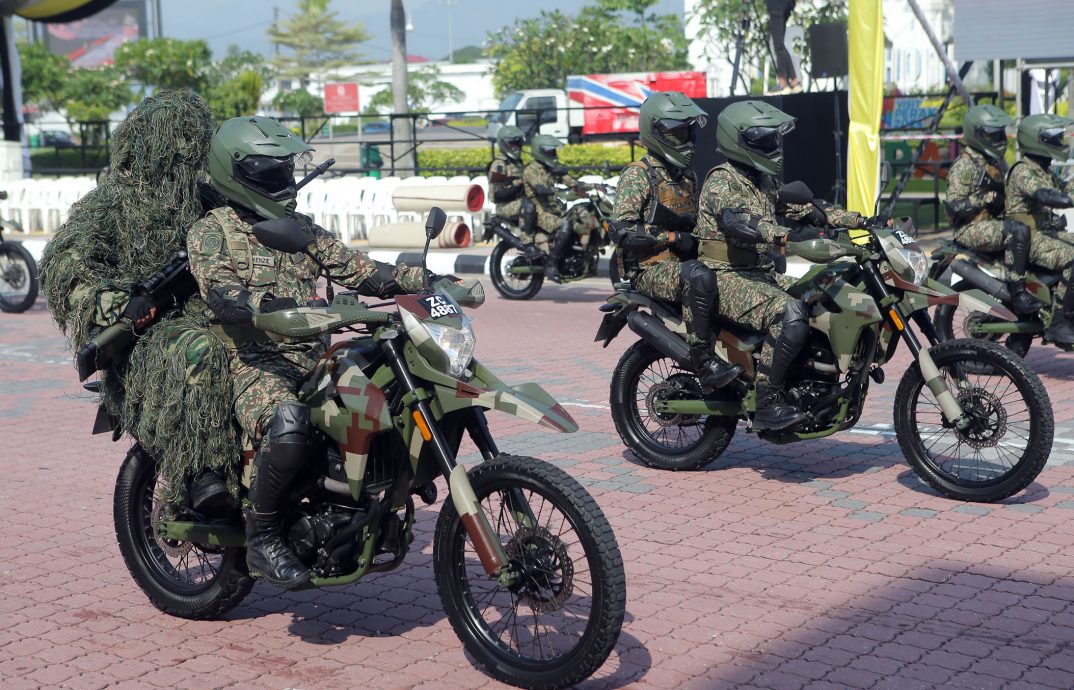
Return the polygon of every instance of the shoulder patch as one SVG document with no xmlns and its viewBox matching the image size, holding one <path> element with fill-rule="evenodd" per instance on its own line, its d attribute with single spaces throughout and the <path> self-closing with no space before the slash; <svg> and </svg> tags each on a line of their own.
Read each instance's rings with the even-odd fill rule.
<svg viewBox="0 0 1074 690">
<path fill-rule="evenodd" d="M 203 239 L 202 246 L 204 253 L 218 253 L 222 245 L 222 240 L 219 234 L 214 233 L 210 233 Z"/>
</svg>

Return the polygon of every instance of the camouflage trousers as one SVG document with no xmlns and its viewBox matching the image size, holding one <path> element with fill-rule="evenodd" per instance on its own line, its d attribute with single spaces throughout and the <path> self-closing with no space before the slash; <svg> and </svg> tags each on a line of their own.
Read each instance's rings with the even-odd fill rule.
<svg viewBox="0 0 1074 690">
<path fill-rule="evenodd" d="M 781 280 L 768 271 L 737 271 L 725 269 L 715 271 L 719 296 L 718 312 L 721 316 L 737 323 L 767 334 L 760 355 L 756 379 L 757 383 L 767 382 L 767 371 L 772 364 L 774 343 L 781 333 L 785 307 L 796 299 L 785 292 L 781 284 L 789 284 L 790 280 Z"/>
<path fill-rule="evenodd" d="M 259 354 L 252 355 L 240 352 L 232 354 L 231 367 L 235 388 L 234 413 L 245 435 L 257 446 L 269 430 L 276 406 L 282 402 L 297 401 L 297 390 L 308 371 L 308 367 L 301 367 L 282 357 Z"/>
<path fill-rule="evenodd" d="M 565 219 L 571 218 L 570 213 L 554 213 L 538 205 L 537 208 L 536 229 L 552 235 L 553 236 L 559 231 Z M 589 230 L 579 223 L 572 223 L 570 229 L 578 235 L 584 238 Z"/>
<path fill-rule="evenodd" d="M 521 212 L 522 203 L 524 199 L 521 197 L 508 202 L 496 204 L 495 211 L 495 215 L 513 222 L 518 220 Z"/>
<path fill-rule="evenodd" d="M 1062 271 L 1063 279 L 1056 287 L 1056 299 L 1061 302 L 1065 295 L 1068 285 L 1074 277 L 1074 244 L 1039 232 L 1033 232 L 1029 255 L 1029 264 L 1053 271 Z M 955 240 L 960 244 L 983 251 L 998 251 L 1005 248 L 1004 264 L 1009 267 L 1014 259 L 1005 245 L 1005 237 L 1003 233 L 1003 220 L 983 220 L 968 225 L 955 231 Z M 1015 279 L 1020 278 L 1011 273 L 1010 278 Z"/>
<path fill-rule="evenodd" d="M 1007 237 L 1004 233 L 1004 222 L 1000 220 L 979 220 L 954 230 L 954 239 L 959 244 L 972 249 L 989 252 L 997 252 L 1004 249 L 1004 264 L 1009 267 L 1013 264 L 1013 256 L 1008 245 Z M 1012 278 L 1018 278 L 1012 274 Z"/>
<path fill-rule="evenodd" d="M 682 303 L 685 293 L 682 277 L 681 262 L 677 259 L 668 259 L 651 265 L 642 269 L 632 277 L 631 282 L 634 289 L 647 296 L 657 299 Z M 689 325 L 692 320 L 688 306 L 683 303 L 683 317 L 688 325 L 688 330 L 693 330 Z"/>
</svg>

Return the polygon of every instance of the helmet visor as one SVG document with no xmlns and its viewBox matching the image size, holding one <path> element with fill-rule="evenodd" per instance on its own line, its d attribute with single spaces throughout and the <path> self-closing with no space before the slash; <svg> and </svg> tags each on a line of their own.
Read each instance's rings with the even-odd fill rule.
<svg viewBox="0 0 1074 690">
<path fill-rule="evenodd" d="M 741 139 L 744 146 L 764 156 L 771 156 L 779 152 L 782 146 L 782 138 L 785 133 L 790 131 L 793 127 L 793 123 L 787 123 L 790 127 L 785 126 L 775 127 L 764 127 L 758 126 L 748 128 L 741 133 Z"/>
<path fill-rule="evenodd" d="M 285 157 L 249 156 L 235 163 L 236 173 L 243 183 L 258 191 L 270 196 L 281 194 L 295 185 L 294 172 L 297 156 L 291 155 Z M 300 155 L 302 162 L 308 162 L 310 157 L 308 151 Z"/>
<path fill-rule="evenodd" d="M 660 119 L 654 123 L 654 130 L 659 137 L 673 146 L 678 147 L 695 142 L 695 130 L 694 125 L 696 120 L 692 119 L 688 120 Z"/>
<path fill-rule="evenodd" d="M 520 153 L 524 139 L 520 136 L 514 137 L 505 137 L 501 142 L 501 148 L 506 152 L 514 154 Z"/>
<path fill-rule="evenodd" d="M 1007 133 L 1005 127 L 999 126 L 986 126 L 982 125 L 977 127 L 977 135 L 983 142 L 992 147 L 998 148 L 1002 148 L 1006 146 Z"/>
<path fill-rule="evenodd" d="M 550 145 L 541 145 L 539 149 L 540 154 L 549 160 L 558 160 L 558 146 Z"/>
<path fill-rule="evenodd" d="M 1072 137 L 1072 127 L 1051 127 L 1041 131 L 1039 136 L 1042 143 L 1048 146 L 1060 148 L 1070 148 Z"/>
</svg>

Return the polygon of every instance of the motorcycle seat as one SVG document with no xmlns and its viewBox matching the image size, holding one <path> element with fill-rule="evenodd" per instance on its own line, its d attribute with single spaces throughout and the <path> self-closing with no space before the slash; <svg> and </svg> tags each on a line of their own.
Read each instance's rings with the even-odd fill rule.
<svg viewBox="0 0 1074 690">
<path fill-rule="evenodd" d="M 952 247 L 960 252 L 968 255 L 982 262 L 988 263 L 998 260 L 1002 261 L 1004 254 L 1004 249 L 993 251 L 987 251 L 965 246 L 956 242 Z"/>
</svg>

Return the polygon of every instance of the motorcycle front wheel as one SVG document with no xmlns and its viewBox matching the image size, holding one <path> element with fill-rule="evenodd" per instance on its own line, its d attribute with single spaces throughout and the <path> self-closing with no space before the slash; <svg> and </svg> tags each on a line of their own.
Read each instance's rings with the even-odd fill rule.
<svg viewBox="0 0 1074 690">
<path fill-rule="evenodd" d="M 38 294 L 38 274 L 36 264 L 31 254 L 20 244 L 5 242 L 0 245 L 0 310 L 11 313 L 24 312 L 33 305 Z"/>
<path fill-rule="evenodd" d="M 254 585 L 247 569 L 244 548 L 205 546 L 190 542 L 164 539 L 156 535 L 156 523 L 167 516 L 175 516 L 184 508 L 163 500 L 162 495 L 167 486 L 158 475 L 156 460 L 136 444 L 128 453 L 117 479 L 114 500 L 114 520 L 117 540 L 126 565 L 132 576 L 154 606 L 164 612 L 178 617 L 199 620 L 217 618 L 241 603 Z"/>
<path fill-rule="evenodd" d="M 944 382 L 969 420 L 969 425 L 961 430 L 945 419 L 934 396 L 925 383 L 919 365 L 915 363 L 903 376 L 897 391 L 894 413 L 895 431 L 902 451 L 919 477 L 943 495 L 962 501 L 992 502 L 1004 499 L 1025 489 L 1045 467 L 1053 443 L 1054 425 L 1051 403 L 1042 383 L 1017 355 L 998 345 L 981 340 L 957 339 L 943 342 L 928 349 Z"/>
<path fill-rule="evenodd" d="M 652 409 L 655 401 L 672 398 L 693 399 L 702 396 L 700 384 L 693 373 L 679 367 L 677 363 L 644 341 L 637 341 L 626 350 L 613 371 L 610 393 L 611 416 L 621 440 L 645 465 L 668 470 L 694 470 L 711 463 L 725 451 L 733 436 L 737 425 L 738 418 L 727 416 L 666 415 Z"/>
<path fill-rule="evenodd" d="M 469 471 L 469 477 L 476 499 L 519 578 L 509 586 L 487 576 L 451 498 L 446 501 L 438 519 L 434 539 L 434 568 L 438 591 L 451 625 L 469 653 L 499 681 L 527 688 L 559 688 L 573 685 L 590 676 L 604 663 L 617 642 L 625 614 L 626 585 L 621 553 L 608 521 L 587 490 L 559 468 L 533 458 L 502 455 Z"/>
<path fill-rule="evenodd" d="M 516 274 L 510 272 L 511 266 L 528 266 L 533 264 L 532 260 L 526 258 L 523 253 L 512 247 L 506 242 L 500 242 L 494 248 L 490 257 L 490 274 L 494 286 L 503 297 L 510 300 L 527 300 L 532 298 L 540 291 L 544 278 L 544 273 L 534 273 Z"/>
</svg>

